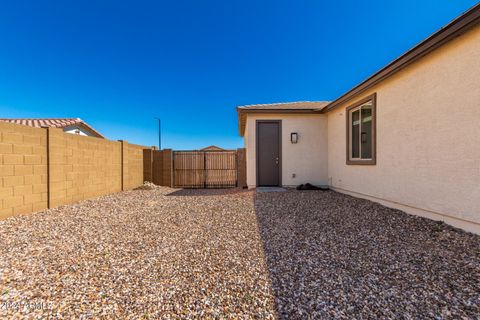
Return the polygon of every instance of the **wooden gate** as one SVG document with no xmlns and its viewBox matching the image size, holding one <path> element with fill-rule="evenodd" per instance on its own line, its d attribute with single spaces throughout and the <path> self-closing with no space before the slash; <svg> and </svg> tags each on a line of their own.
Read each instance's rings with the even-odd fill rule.
<svg viewBox="0 0 480 320">
<path fill-rule="evenodd" d="M 183 188 L 225 188 L 237 186 L 237 151 L 233 150 L 227 150 L 223 151 L 173 151 L 174 187 Z"/>
</svg>

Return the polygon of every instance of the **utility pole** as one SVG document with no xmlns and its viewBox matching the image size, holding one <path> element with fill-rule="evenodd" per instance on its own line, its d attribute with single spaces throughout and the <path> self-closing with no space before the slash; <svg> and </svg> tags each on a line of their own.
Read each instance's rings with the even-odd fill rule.
<svg viewBox="0 0 480 320">
<path fill-rule="evenodd" d="M 153 118 L 158 120 L 158 145 L 160 151 L 161 149 L 161 122 L 160 118 L 156 117 Z"/>
</svg>

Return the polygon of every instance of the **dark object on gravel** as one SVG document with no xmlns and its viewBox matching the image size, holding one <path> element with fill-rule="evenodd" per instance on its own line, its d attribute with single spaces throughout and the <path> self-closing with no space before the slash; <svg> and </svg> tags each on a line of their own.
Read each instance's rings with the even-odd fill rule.
<svg viewBox="0 0 480 320">
<path fill-rule="evenodd" d="M 298 188 L 295 189 L 300 190 L 320 190 L 325 191 L 329 190 L 328 186 L 316 186 L 309 183 L 305 183 L 307 184 L 302 184 L 296 187 Z"/>
</svg>

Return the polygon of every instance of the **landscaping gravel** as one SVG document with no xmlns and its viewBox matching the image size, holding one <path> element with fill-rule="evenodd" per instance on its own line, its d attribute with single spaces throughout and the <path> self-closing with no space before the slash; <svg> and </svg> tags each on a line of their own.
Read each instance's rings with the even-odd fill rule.
<svg viewBox="0 0 480 320">
<path fill-rule="evenodd" d="M 480 237 L 435 222 L 331 191 L 254 192 L 235 189 L 221 190 L 181 190 L 147 185 L 140 189 L 106 196 L 26 216 L 16 217 L 0 222 L 0 318 L 116 318 L 145 319 L 242 318 L 343 319 L 397 318 L 480 319 Z"/>
<path fill-rule="evenodd" d="M 431 220 L 411 215 L 365 200 L 352 197 L 331 191 L 299 191 L 284 193 L 256 193 L 255 204 L 279 316 L 285 318 L 302 319 L 306 318 L 383 319 L 480 319 L 480 237 Z"/>
<path fill-rule="evenodd" d="M 23 217 L 17 217 L 0 222 L 0 318 L 15 316 L 34 318 L 39 316 L 64 319 L 85 318 L 150 319 L 217 318 L 273 318 L 275 310 L 271 292 L 271 287 L 253 207 L 252 193 L 238 190 L 201 190 L 183 191 L 160 187 L 148 188 L 115 194 Z"/>
</svg>

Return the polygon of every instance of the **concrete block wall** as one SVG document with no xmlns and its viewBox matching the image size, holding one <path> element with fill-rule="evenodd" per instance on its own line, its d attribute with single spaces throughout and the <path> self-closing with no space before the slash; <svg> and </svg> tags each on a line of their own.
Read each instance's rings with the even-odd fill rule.
<svg viewBox="0 0 480 320">
<path fill-rule="evenodd" d="M 128 190 L 128 176 L 129 172 L 128 159 L 128 142 L 126 141 L 120 140 L 121 160 L 121 189 L 124 190 Z"/>
<path fill-rule="evenodd" d="M 143 150 L 150 148 L 129 144 L 125 141 L 114 141 L 65 133 L 60 129 L 51 128 L 45 129 L 0 122 L 0 219 L 4 219 L 17 214 L 25 214 L 108 194 L 135 188 L 143 184 L 144 180 L 144 169 Z"/>
<path fill-rule="evenodd" d="M 41 210 L 46 209 L 48 204 L 47 181 L 47 139 L 46 130 L 0 122 L 0 219 L 4 219 L 14 215 L 28 213 Z"/>
<path fill-rule="evenodd" d="M 127 144 L 127 155 L 126 155 L 128 163 L 128 173 L 127 177 L 126 186 L 124 186 L 124 190 L 127 190 L 135 188 L 143 184 L 144 182 L 144 172 L 143 151 L 145 148 L 144 146 L 132 144 Z"/>
<path fill-rule="evenodd" d="M 48 128 L 49 146 L 50 206 L 53 207 L 107 194 L 121 191 L 121 143 L 114 141 L 65 133 L 60 129 Z"/>
</svg>

